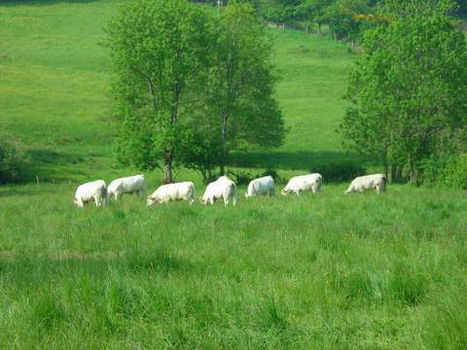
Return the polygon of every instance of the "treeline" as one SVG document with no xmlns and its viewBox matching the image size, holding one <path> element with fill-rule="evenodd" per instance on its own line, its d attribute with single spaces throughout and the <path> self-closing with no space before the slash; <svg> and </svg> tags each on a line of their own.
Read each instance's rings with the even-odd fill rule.
<svg viewBox="0 0 467 350">
<path fill-rule="evenodd" d="M 375 13 L 388 1 L 382 0 L 238 0 L 241 2 L 246 2 L 251 4 L 255 9 L 259 17 L 275 25 L 302 29 L 314 32 L 318 34 L 325 32 L 330 35 L 336 40 L 342 40 L 354 43 L 359 42 L 362 38 L 362 32 L 366 29 L 373 27 L 378 20 Z M 467 1 L 463 0 L 456 0 L 457 5 L 452 11 L 461 15 L 467 14 Z M 229 0 L 193 0 L 196 2 L 223 6 L 227 4 Z"/>
<path fill-rule="evenodd" d="M 348 145 L 371 158 L 379 161 L 394 181 L 408 180 L 415 183 L 432 183 L 450 187 L 467 189 L 466 117 L 467 113 L 467 50 L 465 37 L 451 16 L 455 7 L 452 0 L 387 0 L 385 5 L 379 9 L 376 15 L 382 19 L 373 29 L 365 31 L 362 43 L 362 50 L 351 72 L 347 97 L 349 104 L 341 129 Z"/>
</svg>

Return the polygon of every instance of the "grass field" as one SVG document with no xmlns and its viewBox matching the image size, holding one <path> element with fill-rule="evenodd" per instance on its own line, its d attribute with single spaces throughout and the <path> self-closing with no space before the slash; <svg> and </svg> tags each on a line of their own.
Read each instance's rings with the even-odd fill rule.
<svg viewBox="0 0 467 350">
<path fill-rule="evenodd" d="M 325 180 L 323 191 L 317 195 L 243 199 L 244 186 L 237 207 L 225 208 L 220 204 L 207 208 L 197 204 L 177 203 L 147 209 L 143 198 L 128 197 L 105 208 L 87 207 L 79 211 L 71 201 L 77 183 L 96 178 L 110 179 L 135 172 L 115 165 L 112 150 L 113 126 L 110 120 L 112 107 L 109 95 L 109 61 L 105 49 L 100 46 L 103 25 L 122 1 L 98 0 L 38 1 L 1 1 L 0 10 L 0 125 L 22 140 L 30 158 L 29 175 L 41 183 L 0 186 L 0 348 L 90 348 L 281 349 L 402 349 L 463 349 L 467 341 L 467 198 L 465 192 L 418 188 L 407 185 L 390 185 L 386 194 L 367 193 L 344 196 L 345 184 L 330 184 Z M 277 150 L 258 150 L 234 155 L 233 164 L 258 172 L 273 165 L 284 178 L 322 164 L 361 159 L 344 151 L 335 130 L 346 108 L 341 98 L 345 92 L 347 71 L 354 58 L 344 45 L 296 31 L 270 30 L 275 44 L 275 60 L 283 78 L 276 92 L 289 130 L 285 144 Z M 178 173 L 178 180 L 194 180 L 199 197 L 203 187 L 197 174 L 184 170 Z M 150 190 L 156 187 L 161 175 L 158 171 L 147 174 Z"/>
<path fill-rule="evenodd" d="M 0 277 L 0 344 L 18 348 L 42 347 L 47 348 L 137 348 L 141 347 L 201 349 L 230 348 L 308 349 L 321 348 L 435 348 L 460 349 L 467 343 L 467 251 L 466 220 L 467 200 L 463 193 L 419 189 L 403 185 L 391 186 L 385 195 L 370 193 L 344 196 L 345 185 L 329 185 L 318 195 L 241 199 L 236 207 L 224 208 L 222 204 L 206 208 L 199 204 L 175 203 L 154 208 L 145 208 L 144 200 L 130 197 L 105 209 L 90 207 L 80 210 L 74 208 L 70 198 L 73 185 L 47 185 L 11 186 L 0 191 Z"/>
<path fill-rule="evenodd" d="M 113 126 L 110 121 L 112 110 L 111 100 L 108 93 L 110 77 L 107 50 L 98 44 L 102 41 L 102 28 L 110 16 L 115 13 L 118 4 L 123 1 L 96 1 L 69 1 L 3 2 L 0 6 L 0 31 L 2 38 L 0 45 L 1 78 L 0 83 L 0 104 L 2 108 L 1 124 L 21 139 L 26 146 L 32 161 L 30 172 L 33 179 L 38 174 L 46 180 L 81 180 L 104 170 L 111 174 L 114 161 L 112 150 Z M 257 150 L 248 154 L 236 155 L 234 162 L 240 166 L 263 167 L 273 165 L 277 168 L 300 169 L 306 170 L 316 164 L 326 163 L 332 160 L 353 159 L 356 155 L 347 155 L 342 150 L 339 136 L 335 131 L 345 108 L 342 99 L 346 86 L 346 71 L 352 59 L 345 46 L 323 38 L 310 36 L 298 31 L 271 31 L 271 36 L 275 43 L 275 60 L 282 79 L 277 92 L 289 132 L 284 145 L 277 150 Z"/>
</svg>

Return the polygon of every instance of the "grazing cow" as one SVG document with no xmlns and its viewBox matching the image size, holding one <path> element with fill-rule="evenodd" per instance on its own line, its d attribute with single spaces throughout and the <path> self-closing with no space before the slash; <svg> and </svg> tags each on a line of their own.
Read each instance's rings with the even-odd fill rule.
<svg viewBox="0 0 467 350">
<path fill-rule="evenodd" d="M 145 182 L 144 175 L 137 175 L 135 176 L 126 177 L 113 180 L 109 185 L 107 189 L 108 199 L 109 201 L 113 197 L 116 201 L 125 193 L 131 194 L 134 193 L 138 196 L 144 193 L 146 186 Z"/>
<path fill-rule="evenodd" d="M 225 176 L 221 176 L 215 181 L 208 184 L 202 198 L 201 197 L 201 202 L 206 205 L 209 204 L 214 205 L 215 200 L 222 197 L 224 201 L 224 205 L 227 206 L 232 200 L 232 203 L 235 207 L 237 198 L 236 195 L 236 187 L 235 183 Z"/>
<path fill-rule="evenodd" d="M 151 195 L 147 197 L 147 205 L 149 206 L 156 203 L 165 203 L 170 201 L 179 200 L 187 200 L 191 205 L 194 201 L 194 184 L 191 182 L 182 182 L 176 183 L 163 185 L 159 186 Z"/>
<path fill-rule="evenodd" d="M 296 176 L 291 178 L 285 187 L 281 192 L 282 195 L 286 195 L 290 193 L 294 193 L 298 195 L 303 191 L 307 191 L 311 190 L 314 194 L 319 191 L 322 183 L 322 176 L 317 173 L 307 174 L 309 175 Z"/>
<path fill-rule="evenodd" d="M 94 200 L 97 207 L 107 204 L 107 192 L 105 182 L 101 180 L 85 183 L 77 187 L 74 198 L 74 203 L 79 207 L 83 207 L 90 201 Z"/>
<path fill-rule="evenodd" d="M 354 179 L 348 188 L 345 193 L 357 192 L 362 192 L 368 189 L 376 189 L 377 193 L 386 192 L 386 186 L 387 180 L 385 174 L 373 174 L 371 175 L 361 176 Z"/>
<path fill-rule="evenodd" d="M 262 195 L 267 195 L 269 196 L 274 195 L 274 180 L 272 176 L 265 176 L 251 181 L 248 186 L 247 191 L 245 194 L 245 197 L 252 197 Z"/>
</svg>

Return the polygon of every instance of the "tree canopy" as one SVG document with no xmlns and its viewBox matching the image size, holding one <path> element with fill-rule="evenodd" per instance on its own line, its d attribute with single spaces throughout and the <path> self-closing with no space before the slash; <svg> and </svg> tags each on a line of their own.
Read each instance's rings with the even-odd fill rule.
<svg viewBox="0 0 467 350">
<path fill-rule="evenodd" d="M 404 168 L 408 170 L 409 180 L 416 181 L 420 168 L 421 161 L 432 155 L 452 151 L 459 145 L 456 141 L 463 138 L 467 105 L 467 73 L 465 62 L 467 62 L 465 37 L 457 28 L 457 23 L 449 15 L 454 5 L 451 1 L 389 0 L 380 12 L 380 18 L 384 18 L 377 27 L 364 33 L 363 52 L 359 58 L 351 75 L 347 99 L 351 104 L 341 127 L 345 138 L 349 144 L 359 151 L 375 159 L 380 159 L 392 172 L 393 178 L 399 178 Z"/>
<path fill-rule="evenodd" d="M 262 28 L 253 13 L 251 6 L 232 3 L 217 17 L 185 0 L 138 0 L 127 5 L 107 26 L 107 43 L 111 51 L 114 77 L 113 93 L 116 100 L 117 121 L 120 129 L 117 145 L 120 159 L 143 169 L 154 169 L 163 161 L 164 182 L 173 182 L 172 167 L 178 163 L 206 172 L 218 164 L 223 174 L 228 152 L 243 143 L 265 146 L 275 146 L 281 144 L 284 131 L 281 113 L 273 96 L 274 85 L 276 81 L 270 59 L 271 50 L 263 35 Z"/>
</svg>

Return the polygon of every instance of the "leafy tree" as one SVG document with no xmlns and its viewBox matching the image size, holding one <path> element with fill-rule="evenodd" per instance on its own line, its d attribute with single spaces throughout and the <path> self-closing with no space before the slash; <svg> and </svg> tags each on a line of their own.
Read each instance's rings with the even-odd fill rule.
<svg viewBox="0 0 467 350">
<path fill-rule="evenodd" d="M 365 33 L 363 43 L 364 52 L 359 58 L 351 75 L 348 93 L 348 99 L 351 104 L 341 126 L 344 136 L 349 143 L 359 151 L 383 162 L 387 173 L 390 166 L 393 179 L 400 177 L 404 168 L 408 168 L 408 173 L 410 181 L 416 181 L 421 162 L 434 154 L 441 154 L 455 150 L 456 144 L 453 140 L 465 139 L 465 118 L 467 110 L 467 70 L 465 64 L 467 60 L 465 40 L 464 36 L 457 28 L 456 22 L 449 15 L 454 3 L 449 0 L 388 0 L 378 17 L 385 19 L 377 27 Z"/>
<path fill-rule="evenodd" d="M 331 5 L 326 7 L 326 11 L 322 17 L 324 21 L 329 24 L 329 27 L 336 40 L 344 40 L 352 42 L 358 41 L 363 30 L 368 23 L 366 15 L 371 13 L 372 9 L 368 0 L 336 0 Z"/>
<path fill-rule="evenodd" d="M 272 73 L 273 69 L 271 61 L 271 44 L 266 40 L 263 28 L 255 16 L 253 8 L 249 5 L 231 2 L 221 14 L 218 25 L 217 45 L 212 59 L 213 65 L 210 76 L 209 85 L 209 92 L 207 99 L 208 113 L 211 117 L 212 133 L 218 135 L 220 144 L 220 173 L 224 174 L 226 164 L 230 150 L 246 144 L 272 147 L 281 145 L 284 135 L 284 127 L 281 112 L 273 95 L 276 78 Z"/>
<path fill-rule="evenodd" d="M 317 31 L 319 35 L 321 32 L 321 27 L 323 23 L 326 23 L 326 18 L 325 16 L 327 7 L 328 7 L 332 4 L 333 0 L 303 0 L 297 8 L 297 14 L 304 19 L 310 22 L 310 24 L 317 24 Z"/>
<path fill-rule="evenodd" d="M 185 120 L 190 117 L 190 111 L 197 99 L 195 94 L 203 84 L 208 62 L 206 47 L 210 46 L 209 22 L 207 16 L 199 7 L 184 0 L 136 0 L 123 7 L 118 16 L 112 19 L 107 26 L 108 39 L 107 43 L 111 51 L 115 80 L 113 90 L 117 103 L 117 118 L 120 130 L 117 145 L 120 159 L 143 169 L 151 169 L 157 167 L 161 158 L 164 164 L 164 182 L 171 182 L 173 177 L 172 169 L 177 156 L 177 146 L 188 143 L 193 134 L 187 129 Z"/>
</svg>

